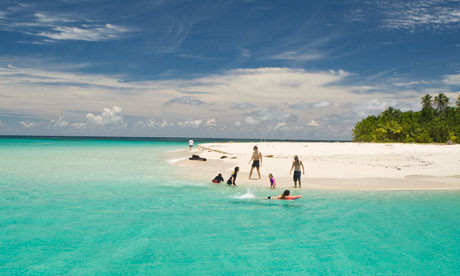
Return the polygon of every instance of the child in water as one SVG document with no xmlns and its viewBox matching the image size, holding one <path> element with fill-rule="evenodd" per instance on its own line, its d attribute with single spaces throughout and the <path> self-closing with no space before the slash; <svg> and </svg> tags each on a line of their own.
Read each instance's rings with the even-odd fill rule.
<svg viewBox="0 0 460 276">
<path fill-rule="evenodd" d="M 237 165 L 234 170 L 230 178 L 228 179 L 227 184 L 229 185 L 236 186 L 236 181 L 237 173 L 239 172 L 239 168 Z"/>
<path fill-rule="evenodd" d="M 218 184 L 224 181 L 224 180 L 221 173 L 219 173 L 212 181 L 212 183 Z"/>
<path fill-rule="evenodd" d="M 276 182 L 274 178 L 272 173 L 271 172 L 268 176 L 270 181 L 270 187 L 271 189 L 275 189 L 276 187 Z"/>
<path fill-rule="evenodd" d="M 289 190 L 285 190 L 280 196 L 274 197 L 269 196 L 266 198 L 271 199 L 286 199 L 290 196 L 290 192 Z"/>
<path fill-rule="evenodd" d="M 287 200 L 291 200 L 300 198 L 303 197 L 299 195 L 295 196 L 291 196 L 289 190 L 285 190 L 281 195 L 273 197 L 272 196 L 268 196 L 267 199 L 272 199 Z"/>
</svg>

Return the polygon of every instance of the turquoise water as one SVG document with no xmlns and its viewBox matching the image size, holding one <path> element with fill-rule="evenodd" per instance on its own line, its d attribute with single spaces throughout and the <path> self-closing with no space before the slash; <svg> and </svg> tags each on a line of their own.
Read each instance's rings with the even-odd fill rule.
<svg viewBox="0 0 460 276">
<path fill-rule="evenodd" d="M 353 275 L 458 275 L 460 270 L 460 191 L 381 192 L 301 191 L 303 198 L 295 201 L 273 201 L 257 199 L 274 193 L 267 189 L 234 188 L 182 179 L 179 171 L 160 156 L 166 151 L 187 148 L 187 142 L 23 139 L 0 139 L 0 275 Z"/>
</svg>

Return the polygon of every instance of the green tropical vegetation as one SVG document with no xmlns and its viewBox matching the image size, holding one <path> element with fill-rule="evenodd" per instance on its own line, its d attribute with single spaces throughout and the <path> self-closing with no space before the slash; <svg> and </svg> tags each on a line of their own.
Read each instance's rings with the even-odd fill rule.
<svg viewBox="0 0 460 276">
<path fill-rule="evenodd" d="M 397 109 L 390 107 L 377 116 L 368 116 L 356 124 L 353 130 L 353 141 L 360 142 L 391 142 L 414 143 L 444 143 L 450 141 L 460 144 L 460 94 L 456 102 L 456 107 L 449 106 L 449 98 L 442 93 L 434 97 L 427 94 L 421 98 L 422 109 L 419 111 L 409 111 L 403 112 Z"/>
</svg>

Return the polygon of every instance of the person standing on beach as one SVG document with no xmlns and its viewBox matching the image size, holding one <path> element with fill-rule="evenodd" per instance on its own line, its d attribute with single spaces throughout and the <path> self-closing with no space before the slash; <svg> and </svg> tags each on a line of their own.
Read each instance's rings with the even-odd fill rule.
<svg viewBox="0 0 460 276">
<path fill-rule="evenodd" d="M 294 158 L 294 160 L 291 167 L 290 174 L 291 174 L 293 169 L 294 169 L 293 182 L 294 180 L 295 189 L 297 186 L 297 182 L 298 180 L 299 188 L 301 188 L 301 171 L 300 167 L 302 167 L 302 173 L 305 174 L 305 171 L 303 163 L 299 159 L 297 155 L 295 155 Z"/>
<path fill-rule="evenodd" d="M 191 138 L 189 141 L 189 149 L 191 152 L 194 144 L 194 142 Z"/>
<path fill-rule="evenodd" d="M 254 146 L 253 150 L 254 150 L 251 158 L 249 162 L 250 164 L 252 160 L 253 162 L 250 171 L 248 179 L 251 179 L 252 173 L 254 168 L 258 169 L 257 170 L 258 176 L 260 180 L 261 178 L 260 171 L 259 169 L 262 165 L 262 154 L 258 151 L 258 147 L 256 146 Z"/>
<path fill-rule="evenodd" d="M 270 186 L 271 189 L 275 189 L 276 187 L 276 183 L 275 178 L 274 178 L 272 173 L 271 173 L 267 176 L 269 176 Z"/>
</svg>

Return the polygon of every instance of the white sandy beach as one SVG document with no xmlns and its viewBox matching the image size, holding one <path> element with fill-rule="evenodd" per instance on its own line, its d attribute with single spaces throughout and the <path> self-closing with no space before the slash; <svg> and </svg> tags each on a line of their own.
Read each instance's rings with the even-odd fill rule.
<svg viewBox="0 0 460 276">
<path fill-rule="evenodd" d="M 192 178 L 209 183 L 212 178 L 220 172 L 227 180 L 235 166 L 240 166 L 240 171 L 236 183 L 241 186 L 258 186 L 269 187 L 268 173 L 272 173 L 277 181 L 277 188 L 286 188 L 293 187 L 292 177 L 289 173 L 294 155 L 298 155 L 305 167 L 305 173 L 302 177 L 302 188 L 307 189 L 383 190 L 427 190 L 460 189 L 460 145 L 416 144 L 391 144 L 347 143 L 266 142 L 260 143 L 217 143 L 201 144 L 191 152 L 186 150 L 167 153 L 166 158 L 173 164 L 183 168 L 183 173 L 187 174 Z M 259 180 L 255 169 L 251 180 L 248 180 L 250 166 L 249 162 L 254 144 L 258 146 L 263 156 L 261 171 L 261 180 Z M 192 154 L 197 154 L 207 159 L 207 161 L 192 161 L 187 159 Z"/>
</svg>

